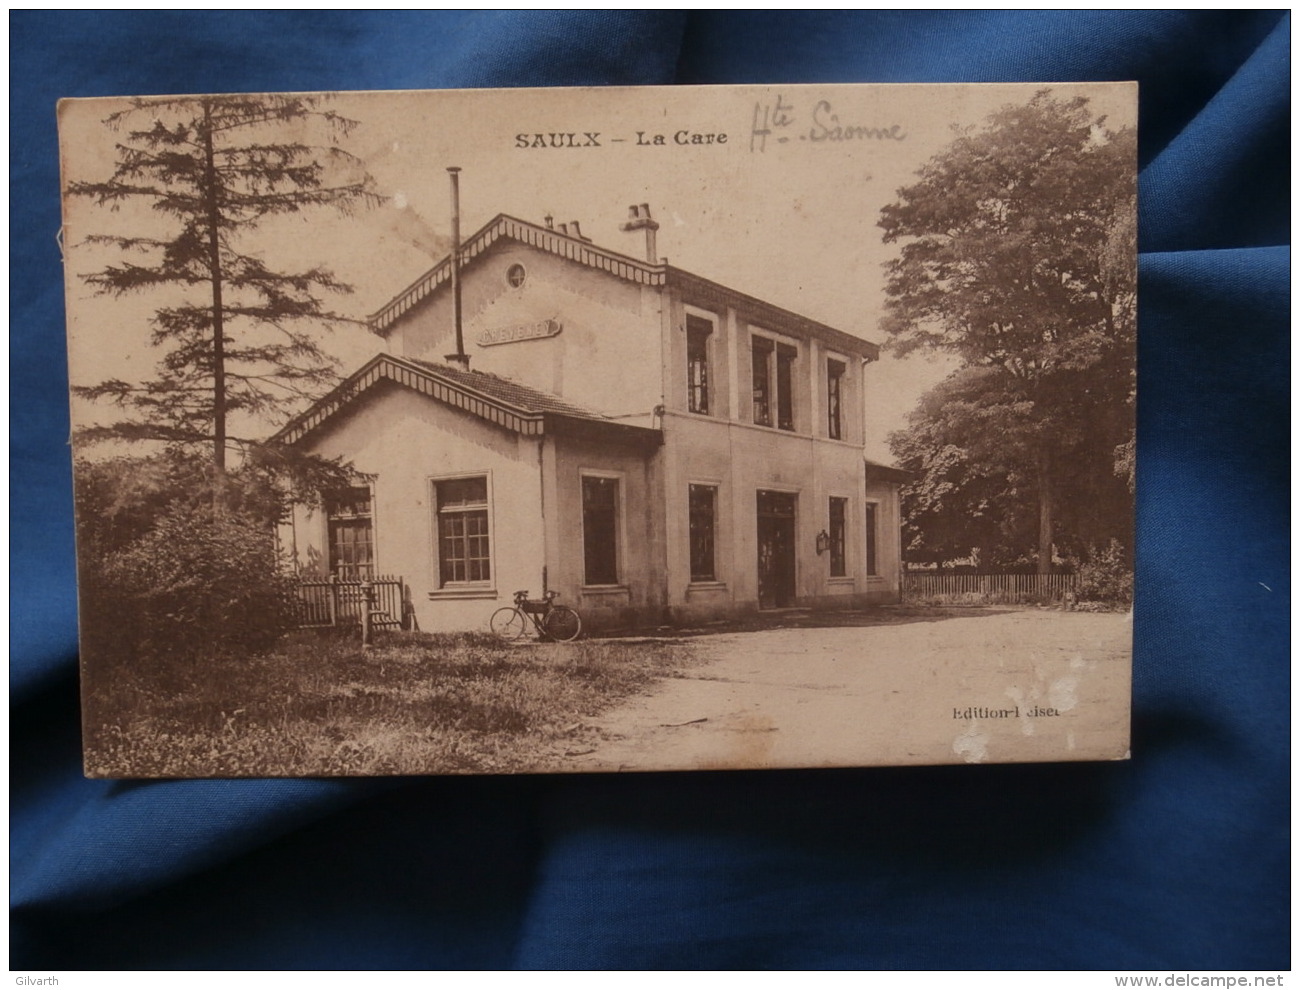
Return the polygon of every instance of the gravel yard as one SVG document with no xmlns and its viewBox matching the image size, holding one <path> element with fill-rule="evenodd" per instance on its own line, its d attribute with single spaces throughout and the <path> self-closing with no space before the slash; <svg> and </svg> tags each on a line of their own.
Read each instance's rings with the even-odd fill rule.
<svg viewBox="0 0 1300 990">
<path fill-rule="evenodd" d="M 1132 627 L 1129 614 L 1067 612 L 1033 608 L 983 608 L 954 610 L 900 610 L 882 621 L 830 626 L 775 628 L 692 637 L 691 645 L 703 661 L 667 678 L 654 692 L 628 700 L 589 726 L 600 741 L 593 751 L 569 757 L 563 770 L 632 770 L 922 764 L 1123 758 L 1127 755 Z"/>
</svg>

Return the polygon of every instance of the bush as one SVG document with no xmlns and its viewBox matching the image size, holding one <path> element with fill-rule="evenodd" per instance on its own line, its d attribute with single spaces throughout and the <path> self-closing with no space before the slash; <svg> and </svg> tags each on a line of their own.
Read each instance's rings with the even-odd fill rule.
<svg viewBox="0 0 1300 990">
<path fill-rule="evenodd" d="M 232 512 L 217 515 L 174 504 L 140 537 L 120 549 L 108 551 L 85 562 L 82 577 L 82 637 L 96 664 L 134 657 L 149 659 L 165 657 L 194 658 L 267 649 L 293 625 L 292 586 L 279 567 L 273 535 L 263 521 Z"/>
<path fill-rule="evenodd" d="M 1077 598 L 1079 602 L 1098 602 L 1116 606 L 1131 606 L 1133 601 L 1134 579 L 1131 565 L 1123 546 L 1116 539 L 1111 539 L 1105 548 L 1092 547 L 1078 567 L 1079 583 Z"/>
<path fill-rule="evenodd" d="M 123 667 L 166 657 L 179 659 L 264 650 L 291 626 L 296 604 L 276 553 L 273 531 L 284 510 L 287 486 L 276 479 L 286 475 L 313 499 L 347 470 L 332 462 L 307 463 L 284 454 L 276 461 L 266 450 L 219 477 L 204 453 L 174 448 L 145 457 L 120 457 L 96 461 L 78 459 L 74 466 L 83 650 L 93 661 L 83 669 L 89 680 L 98 683 Z"/>
</svg>

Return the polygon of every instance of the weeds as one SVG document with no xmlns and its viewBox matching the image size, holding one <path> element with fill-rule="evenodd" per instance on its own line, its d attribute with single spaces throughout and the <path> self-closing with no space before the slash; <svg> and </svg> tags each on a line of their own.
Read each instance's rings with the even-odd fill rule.
<svg viewBox="0 0 1300 990">
<path fill-rule="evenodd" d="M 683 643 L 626 643 L 615 640 L 511 646 L 481 635 L 389 635 L 365 652 L 352 640 L 301 632 L 285 639 L 273 653 L 202 662 L 136 665 L 121 659 L 85 692 L 87 773 L 93 776 L 318 776 L 423 773 L 500 772 L 553 768 L 584 722 L 689 662 L 690 648 Z"/>
</svg>

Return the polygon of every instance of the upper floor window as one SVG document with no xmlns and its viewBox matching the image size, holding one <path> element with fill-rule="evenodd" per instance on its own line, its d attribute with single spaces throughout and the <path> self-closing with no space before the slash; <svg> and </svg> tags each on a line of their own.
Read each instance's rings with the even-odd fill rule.
<svg viewBox="0 0 1300 990">
<path fill-rule="evenodd" d="M 434 482 L 434 490 L 437 519 L 437 541 L 441 587 L 470 583 L 488 583 L 491 578 L 491 563 L 487 481 L 486 476 L 480 476 Z"/>
<path fill-rule="evenodd" d="M 835 440 L 843 439 L 842 413 L 843 379 L 846 369 L 845 363 L 830 359 L 827 363 L 827 421 L 828 437 Z"/>
<path fill-rule="evenodd" d="M 794 397 L 794 365 L 797 358 L 797 350 L 791 346 L 755 336 L 752 340 L 752 391 L 754 406 L 754 422 L 760 425 L 775 426 L 784 430 L 795 430 Z"/>
<path fill-rule="evenodd" d="M 797 354 L 794 348 L 784 345 L 778 345 L 776 349 L 777 365 L 776 396 L 778 428 L 785 430 L 794 430 L 793 368 Z"/>
<path fill-rule="evenodd" d="M 712 332 L 712 324 L 704 318 L 693 316 L 686 317 L 687 346 L 688 410 L 693 413 L 708 414 L 710 410 L 709 395 L 709 366 L 708 353 L 709 339 Z"/>
<path fill-rule="evenodd" d="M 618 478 L 582 475 L 582 497 L 584 556 L 584 584 L 589 585 L 618 585 L 619 482 Z"/>
<path fill-rule="evenodd" d="M 754 410 L 753 419 L 755 424 L 772 426 L 771 383 L 771 369 L 774 346 L 772 342 L 764 338 L 754 338 L 752 345 L 752 389 Z"/>
<path fill-rule="evenodd" d="M 328 546 L 330 572 L 344 579 L 363 579 L 373 577 L 374 555 L 372 495 L 370 485 L 357 485 L 349 488 L 341 495 L 330 500 L 327 505 Z"/>
</svg>

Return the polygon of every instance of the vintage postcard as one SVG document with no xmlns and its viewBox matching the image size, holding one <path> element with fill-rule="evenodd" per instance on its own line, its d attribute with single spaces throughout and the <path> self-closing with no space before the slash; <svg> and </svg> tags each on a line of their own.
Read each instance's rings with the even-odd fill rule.
<svg viewBox="0 0 1300 990">
<path fill-rule="evenodd" d="M 99 777 L 358 775 L 802 767 L 1125 759 L 1129 749 L 1134 455 L 1136 88 L 1133 84 L 777 86 L 181 96 L 63 101 L 59 108 L 79 565 L 86 774 Z"/>
</svg>

